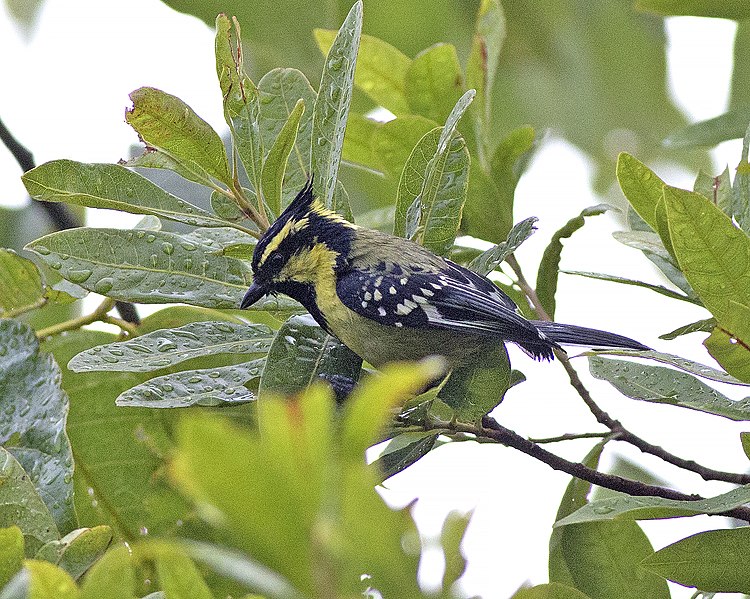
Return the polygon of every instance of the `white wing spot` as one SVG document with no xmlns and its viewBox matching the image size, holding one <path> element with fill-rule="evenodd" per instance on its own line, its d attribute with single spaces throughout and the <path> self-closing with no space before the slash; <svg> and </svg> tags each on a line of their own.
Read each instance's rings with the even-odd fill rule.
<svg viewBox="0 0 750 599">
<path fill-rule="evenodd" d="M 418 295 L 412 295 L 412 298 L 415 302 L 423 304 L 427 303 L 428 301 L 425 297 Z"/>
<path fill-rule="evenodd" d="M 405 298 L 403 302 L 405 306 L 409 308 L 409 311 L 413 310 L 413 309 L 418 307 L 417 303 L 413 301 Z"/>
<path fill-rule="evenodd" d="M 433 283 L 431 283 L 431 286 L 435 289 L 440 290 L 438 289 L 442 289 L 443 286 L 439 284 Z"/>
<path fill-rule="evenodd" d="M 402 285 L 406 285 L 408 281 L 408 278 L 406 277 L 404 277 L 400 279 L 400 284 Z"/>
<path fill-rule="evenodd" d="M 383 307 L 379 307 L 378 310 L 379 315 L 383 317 L 386 316 L 386 311 Z"/>
<path fill-rule="evenodd" d="M 378 276 L 375 280 L 374 282 L 374 286 L 377 287 L 379 287 L 382 282 L 383 278 L 382 276 Z"/>
<path fill-rule="evenodd" d="M 361 304 L 363 308 L 366 308 L 368 306 L 368 302 L 366 301 L 362 301 Z"/>
<path fill-rule="evenodd" d="M 393 286 L 392 285 L 389 289 L 389 293 L 393 295 L 395 295 L 397 292 L 396 288 Z"/>
<path fill-rule="evenodd" d="M 382 299 L 382 295 L 380 291 L 376 289 L 374 292 L 373 296 L 375 301 L 379 301 Z"/>
<path fill-rule="evenodd" d="M 364 294 L 364 299 L 368 301 L 372 299 L 372 294 L 368 291 L 367 290 Z M 377 290 L 376 293 L 378 293 Z"/>
<path fill-rule="evenodd" d="M 403 327 L 403 323 L 399 322 L 395 322 L 394 324 L 395 326 L 400 328 Z"/>
<path fill-rule="evenodd" d="M 407 315 L 411 312 L 413 308 L 409 307 L 408 307 L 404 304 L 398 303 L 396 309 L 396 313 L 402 315 Z M 413 305 L 416 307 L 416 304 Z M 410 300 L 405 300 L 408 301 Z M 412 303 L 414 302 L 409 302 Z"/>
<path fill-rule="evenodd" d="M 431 291 L 431 290 L 423 288 L 420 288 L 420 290 L 423 294 L 423 295 L 427 297 L 431 297 L 434 296 L 434 292 Z"/>
</svg>

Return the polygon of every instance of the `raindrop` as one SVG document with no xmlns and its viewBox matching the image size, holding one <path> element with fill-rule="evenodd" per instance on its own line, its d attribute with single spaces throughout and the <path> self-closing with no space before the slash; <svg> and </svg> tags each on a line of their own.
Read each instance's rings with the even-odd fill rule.
<svg viewBox="0 0 750 599">
<path fill-rule="evenodd" d="M 220 377 L 220 373 L 217 371 L 212 371 L 208 376 L 215 379 Z"/>
<path fill-rule="evenodd" d="M 110 351 L 111 354 L 115 356 L 122 356 L 124 355 L 124 351 L 120 349 L 116 348 L 112 348 Z"/>
<path fill-rule="evenodd" d="M 156 236 L 152 234 L 149 234 L 146 238 L 146 242 L 148 243 L 152 243 L 156 238 Z"/>
<path fill-rule="evenodd" d="M 331 59 L 328 63 L 328 67 L 335 71 L 337 71 L 341 69 L 343 62 L 343 58 L 341 57 L 336 57 Z"/>
<path fill-rule="evenodd" d="M 172 351 L 177 349 L 177 345 L 172 341 L 165 338 L 161 338 L 157 341 L 156 348 L 159 352 L 165 352 Z"/>
<path fill-rule="evenodd" d="M 158 258 L 156 254 L 151 254 L 150 259 L 152 266 L 156 267 L 158 263 Z"/>
<path fill-rule="evenodd" d="M 596 514 L 601 515 L 605 515 L 610 513 L 614 511 L 614 510 L 615 509 L 608 505 L 595 505 L 592 509 Z"/>
<path fill-rule="evenodd" d="M 145 237 L 145 231 L 140 230 L 136 232 L 136 237 L 139 239 L 143 239 L 141 238 Z"/>
<path fill-rule="evenodd" d="M 48 255 L 51 253 L 49 249 L 47 247 L 43 246 L 36 246 L 35 248 L 34 246 L 34 250 L 41 255 Z"/>
<path fill-rule="evenodd" d="M 173 391 L 174 390 L 174 386 L 173 385 L 169 383 L 164 383 L 166 384 L 162 385 L 162 389 L 163 391 L 168 393 Z"/>
<path fill-rule="evenodd" d="M 113 278 L 108 277 L 104 277 L 94 284 L 94 290 L 95 292 L 103 295 L 109 292 L 112 288 L 114 284 Z"/>
<path fill-rule="evenodd" d="M 139 530 L 140 535 L 145 536 L 149 534 L 148 528 L 145 526 L 141 526 Z"/>
<path fill-rule="evenodd" d="M 174 249 L 174 245 L 168 242 L 164 242 L 163 244 L 162 242 L 162 250 L 165 254 L 170 255 L 173 253 Z"/>
<path fill-rule="evenodd" d="M 188 379 L 189 384 L 190 383 L 195 384 L 201 382 L 201 380 L 202 380 L 200 376 L 193 376 Z"/>
<path fill-rule="evenodd" d="M 78 270 L 70 270 L 67 277 L 71 282 L 78 283 L 83 283 L 92 275 L 92 271 L 88 269 L 80 269 Z"/>
<path fill-rule="evenodd" d="M 58 261 L 57 261 L 50 263 L 50 267 L 56 270 L 58 270 L 62 267 L 62 263 Z"/>
</svg>

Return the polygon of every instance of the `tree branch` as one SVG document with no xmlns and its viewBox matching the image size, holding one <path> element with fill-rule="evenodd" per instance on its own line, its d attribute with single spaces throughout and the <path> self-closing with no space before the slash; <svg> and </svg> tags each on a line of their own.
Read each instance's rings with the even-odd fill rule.
<svg viewBox="0 0 750 599">
<path fill-rule="evenodd" d="M 750 484 L 750 474 L 743 474 L 716 470 L 702 465 L 694 461 L 682 458 L 671 453 L 659 446 L 650 443 L 626 429 L 618 420 L 614 419 L 598 406 L 585 386 L 564 351 L 555 350 L 555 354 L 568 375 L 570 383 L 577 392 L 599 423 L 605 426 L 617 435 L 617 440 L 629 443 L 645 453 L 656 456 L 664 461 L 682 469 L 690 471 L 699 475 L 705 480 L 716 480 L 736 484 Z M 539 317 L 543 320 L 551 320 L 550 316 L 543 307 L 535 291 L 528 283 L 515 256 L 511 255 L 507 260 L 517 277 L 519 286 L 529 299 Z"/>
</svg>

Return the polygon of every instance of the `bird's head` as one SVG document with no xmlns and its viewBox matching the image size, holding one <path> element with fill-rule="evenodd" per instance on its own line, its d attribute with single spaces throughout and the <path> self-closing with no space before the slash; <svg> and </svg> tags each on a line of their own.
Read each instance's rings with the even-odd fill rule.
<svg viewBox="0 0 750 599">
<path fill-rule="evenodd" d="M 309 309 L 314 303 L 316 287 L 324 282 L 334 283 L 336 269 L 345 267 L 355 227 L 336 213 L 326 209 L 320 200 L 314 197 L 311 177 L 292 202 L 259 240 L 254 251 L 252 265 L 254 280 L 241 302 L 241 308 L 247 308 L 269 293 L 281 292 L 299 301 Z"/>
</svg>

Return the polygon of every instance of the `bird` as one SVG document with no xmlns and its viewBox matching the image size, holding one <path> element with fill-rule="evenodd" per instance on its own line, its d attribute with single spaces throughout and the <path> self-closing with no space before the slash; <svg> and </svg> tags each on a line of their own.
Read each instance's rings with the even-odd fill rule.
<svg viewBox="0 0 750 599">
<path fill-rule="evenodd" d="M 284 294 L 299 302 L 319 325 L 376 369 L 395 361 L 413 361 L 434 355 L 443 356 L 450 368 L 470 365 L 490 344 L 512 342 L 536 360 L 552 360 L 557 349 L 563 344 L 648 350 L 647 346 L 627 337 L 604 331 L 579 326 L 524 318 L 511 298 L 487 278 L 436 254 L 410 240 L 355 225 L 326 207 L 313 191 L 313 180 L 311 176 L 300 192 L 257 242 L 251 262 L 253 281 L 240 303 L 242 309 L 248 308 L 268 294 Z"/>
</svg>

